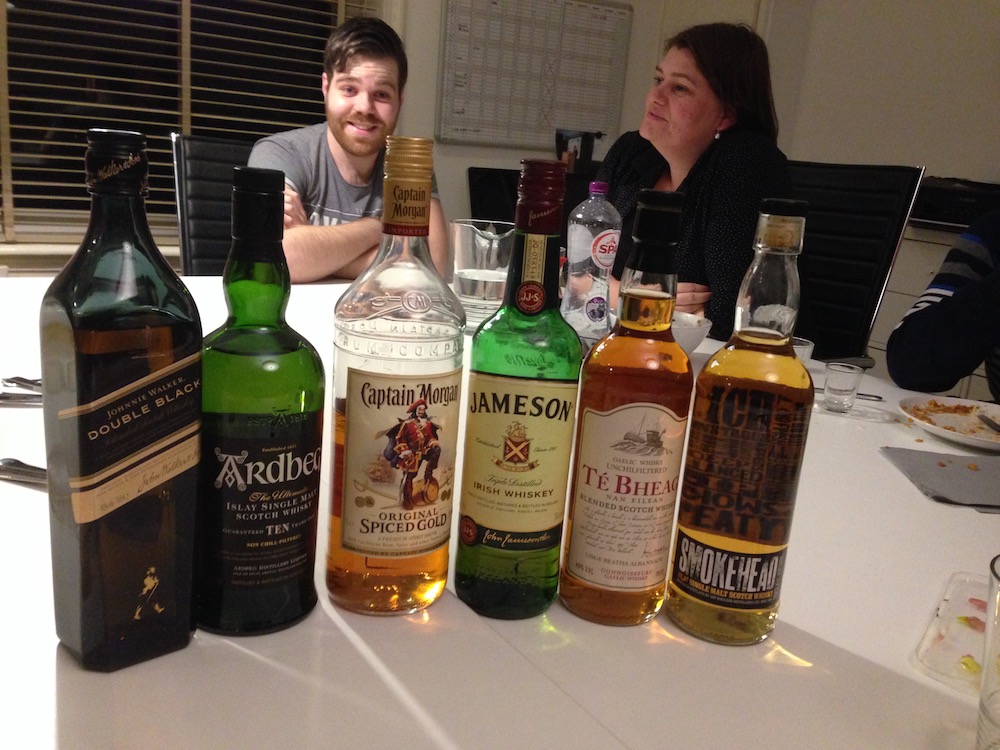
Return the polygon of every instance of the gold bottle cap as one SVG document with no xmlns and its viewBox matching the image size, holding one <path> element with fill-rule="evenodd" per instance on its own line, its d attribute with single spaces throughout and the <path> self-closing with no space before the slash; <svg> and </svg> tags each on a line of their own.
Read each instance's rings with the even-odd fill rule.
<svg viewBox="0 0 1000 750">
<path fill-rule="evenodd" d="M 430 180 L 433 172 L 433 140 L 425 138 L 389 135 L 387 139 L 387 147 L 384 168 L 386 179 L 419 180 Z"/>
<path fill-rule="evenodd" d="M 433 161 L 432 156 L 433 140 L 424 138 L 396 136 L 388 136 L 384 170 L 382 229 L 387 234 L 410 236 L 427 236 L 429 232 L 430 204 L 432 193 Z"/>
</svg>

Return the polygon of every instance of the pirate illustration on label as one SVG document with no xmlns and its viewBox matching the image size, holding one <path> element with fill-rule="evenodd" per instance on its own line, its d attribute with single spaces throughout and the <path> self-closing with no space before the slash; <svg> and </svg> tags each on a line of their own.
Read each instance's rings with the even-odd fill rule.
<svg viewBox="0 0 1000 750">
<path fill-rule="evenodd" d="M 407 418 L 385 432 L 388 442 L 383 454 L 393 467 L 403 472 L 400 488 L 400 496 L 404 510 L 412 509 L 416 503 L 432 504 L 437 499 L 439 492 L 439 482 L 434 476 L 441 454 L 441 448 L 438 438 L 439 426 L 428 417 L 426 402 L 419 398 L 409 408 Z M 425 464 L 422 485 L 415 485 L 415 480 L 420 470 L 421 464 Z"/>
</svg>

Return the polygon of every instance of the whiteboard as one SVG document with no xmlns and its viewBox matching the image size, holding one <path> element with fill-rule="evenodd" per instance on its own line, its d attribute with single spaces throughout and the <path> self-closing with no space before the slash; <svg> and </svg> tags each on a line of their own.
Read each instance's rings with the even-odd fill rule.
<svg viewBox="0 0 1000 750">
<path fill-rule="evenodd" d="M 436 137 L 441 142 L 555 150 L 556 128 L 617 134 L 624 87 L 632 13 L 631 5 L 607 0 L 446 0 L 442 34 L 442 75 L 439 89 Z"/>
</svg>

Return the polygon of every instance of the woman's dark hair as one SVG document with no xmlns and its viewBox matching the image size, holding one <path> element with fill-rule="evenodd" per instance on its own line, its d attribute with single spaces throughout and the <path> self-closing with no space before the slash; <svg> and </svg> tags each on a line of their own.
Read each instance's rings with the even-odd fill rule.
<svg viewBox="0 0 1000 750">
<path fill-rule="evenodd" d="M 690 27 L 671 38 L 666 42 L 665 51 L 674 48 L 689 50 L 698 68 L 723 104 L 735 117 L 734 128 L 759 132 L 776 141 L 778 132 L 778 124 L 773 99 L 768 54 L 765 42 L 746 24 L 713 23 Z"/>
<path fill-rule="evenodd" d="M 408 73 L 408 63 L 402 40 L 394 30 L 382 20 L 368 17 L 354 17 L 347 20 L 333 31 L 327 41 L 324 52 L 324 70 L 331 78 L 334 72 L 344 72 L 350 59 L 356 56 L 379 59 L 384 58 L 392 58 L 397 62 L 400 92 L 404 88 Z"/>
</svg>

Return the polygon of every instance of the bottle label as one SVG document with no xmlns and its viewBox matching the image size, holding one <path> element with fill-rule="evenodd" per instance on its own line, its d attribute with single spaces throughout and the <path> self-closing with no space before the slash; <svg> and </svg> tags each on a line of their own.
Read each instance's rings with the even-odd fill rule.
<svg viewBox="0 0 1000 750">
<path fill-rule="evenodd" d="M 384 234 L 404 236 L 429 236 L 431 189 L 431 180 L 407 179 L 385 177 L 383 190 L 384 200 L 382 220 Z"/>
<path fill-rule="evenodd" d="M 314 562 L 321 464 L 322 412 L 289 413 L 287 409 L 268 414 L 202 414 L 202 507 L 204 542 L 209 552 L 210 576 L 220 578 L 224 586 L 241 587 L 269 586 L 311 575 L 311 566 Z"/>
<path fill-rule="evenodd" d="M 79 435 L 81 445 L 79 475 L 70 477 L 71 499 L 75 521 L 80 524 L 93 522 L 167 481 L 198 465 L 200 455 L 199 438 L 201 407 L 201 356 L 200 351 L 88 403 L 60 411 L 58 417 L 65 427 Z"/>
<path fill-rule="evenodd" d="M 673 557 L 671 580 L 687 594 L 709 603 L 741 609 L 760 609 L 777 605 L 800 468 L 805 446 L 811 402 L 784 398 L 778 390 L 711 385 L 703 391 L 697 386 L 678 512 L 678 531 Z"/>
<path fill-rule="evenodd" d="M 570 545 L 566 561 L 567 570 L 579 579 L 601 587 L 618 590 L 641 590 L 663 584 L 667 572 L 670 530 L 673 519 L 687 419 L 658 404 L 641 402 L 626 405 L 607 412 L 584 409 L 580 421 L 580 438 L 576 463 Z"/>
<path fill-rule="evenodd" d="M 577 382 L 504 377 L 472 371 L 469 377 L 469 394 L 463 475 L 460 532 L 462 541 L 468 545 L 481 544 L 505 550 L 543 550 L 559 546 L 561 537 L 574 424 Z"/>
<path fill-rule="evenodd" d="M 523 240 L 523 264 L 521 270 L 521 276 L 516 295 L 516 303 L 519 310 L 526 314 L 532 315 L 541 312 L 546 306 L 545 280 L 546 252 L 550 236 L 537 234 L 523 234 L 515 238 L 515 242 Z"/>
<path fill-rule="evenodd" d="M 779 603 L 780 583 L 785 563 L 787 545 L 772 546 L 755 544 L 690 530 L 679 526 L 675 543 L 674 561 L 671 574 L 671 582 L 690 596 L 707 603 L 730 608 L 751 610 L 771 608 Z"/>
<path fill-rule="evenodd" d="M 346 414 L 341 547 L 359 554 L 383 557 L 400 557 L 426 554 L 446 544 L 450 536 L 455 475 L 455 459 L 460 412 L 461 368 L 438 374 L 422 376 L 385 375 L 348 368 L 345 396 Z"/>
<path fill-rule="evenodd" d="M 609 229 L 601 232 L 593 239 L 591 246 L 591 257 L 595 265 L 602 270 L 610 270 L 613 266 L 620 237 L 620 230 L 616 229 Z"/>
</svg>

